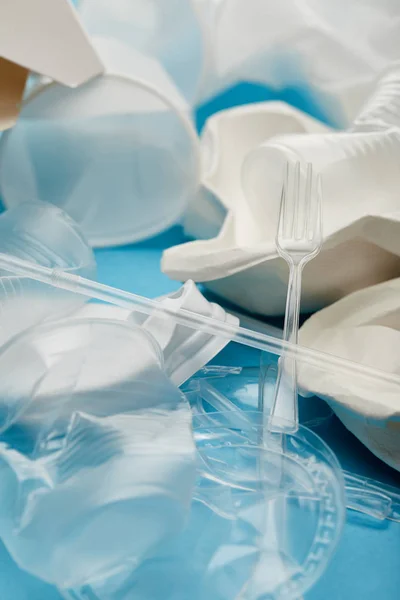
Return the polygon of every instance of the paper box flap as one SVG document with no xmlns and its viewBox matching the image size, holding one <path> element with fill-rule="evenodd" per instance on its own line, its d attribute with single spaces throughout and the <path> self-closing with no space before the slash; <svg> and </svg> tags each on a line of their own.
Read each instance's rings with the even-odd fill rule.
<svg viewBox="0 0 400 600">
<path fill-rule="evenodd" d="M 1 0 L 0 5 L 0 56 L 18 64 L 28 69 L 51 78 L 66 85 L 74 87 L 103 72 L 103 66 L 80 22 L 77 13 L 68 0 Z"/>
</svg>

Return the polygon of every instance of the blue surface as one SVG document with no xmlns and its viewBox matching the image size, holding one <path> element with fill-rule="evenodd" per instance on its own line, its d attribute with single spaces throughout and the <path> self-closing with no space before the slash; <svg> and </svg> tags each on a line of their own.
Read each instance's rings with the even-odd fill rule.
<svg viewBox="0 0 400 600">
<path fill-rule="evenodd" d="M 397 600 L 400 596 L 400 525 L 386 521 L 382 523 L 367 520 L 349 512 L 342 539 L 332 562 L 319 582 L 307 595 L 307 600 L 377 600 Z M 180 283 L 172 281 L 160 272 L 159 264 L 163 249 L 184 241 L 181 229 L 176 227 L 151 240 L 135 245 L 122 248 L 97 251 L 99 281 L 152 297 L 178 289 Z M 337 451 L 342 464 L 347 468 L 400 486 L 400 476 L 374 457 L 346 430 L 336 418 L 332 420 L 326 435 L 333 448 Z M 0 544 L 0 600 L 62 600 L 57 591 L 20 572 Z M 252 100 L 257 101 L 279 97 L 273 93 L 256 86 L 240 86 L 235 90 L 223 95 L 199 111 L 197 117 L 199 129 L 209 113 L 219 109 Z M 214 361 L 220 364 L 254 365 L 258 363 L 258 351 L 230 344 Z M 316 108 L 306 93 L 300 90 L 289 90 L 279 96 L 321 118 L 325 116 Z"/>
</svg>

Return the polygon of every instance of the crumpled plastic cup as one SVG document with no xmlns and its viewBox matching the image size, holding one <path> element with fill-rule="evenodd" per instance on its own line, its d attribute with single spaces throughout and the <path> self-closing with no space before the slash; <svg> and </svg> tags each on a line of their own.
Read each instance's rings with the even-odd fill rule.
<svg viewBox="0 0 400 600">
<path fill-rule="evenodd" d="M 76 224 L 61 210 L 55 206 L 37 202 L 21 203 L 0 215 L 0 252 L 21 258 L 46 267 L 56 268 L 69 273 L 94 279 L 96 274 L 96 265 L 94 255 Z M 78 309 L 85 301 L 83 297 L 64 290 L 53 288 L 34 280 L 13 275 L 8 272 L 0 272 L 0 300 L 1 318 L 0 345 L 21 331 L 42 321 L 63 316 Z"/>
<path fill-rule="evenodd" d="M 134 242 L 155 235 L 179 220 L 198 187 L 200 174 L 198 139 L 189 115 L 188 106 L 163 69 L 156 61 L 115 40 L 98 38 L 92 41 L 105 66 L 104 74 L 75 89 L 48 82 L 40 83 L 26 99 L 16 126 L 2 136 L 0 147 L 0 191 L 6 206 L 10 207 L 32 198 L 55 204 L 62 208 L 79 224 L 90 243 L 95 246 L 119 245 Z"/>
<path fill-rule="evenodd" d="M 189 511 L 195 476 L 195 459 L 190 408 L 185 398 L 164 373 L 160 348 L 152 337 L 142 329 L 120 321 L 88 319 L 67 320 L 42 325 L 22 334 L 0 351 L 1 411 L 0 468 L 3 484 L 0 494 L 0 535 L 9 552 L 18 565 L 30 573 L 63 589 L 87 584 L 93 580 L 113 576 L 127 563 L 138 566 L 167 540 L 182 530 Z M 20 363 L 24 364 L 24 377 L 21 377 Z"/>
</svg>

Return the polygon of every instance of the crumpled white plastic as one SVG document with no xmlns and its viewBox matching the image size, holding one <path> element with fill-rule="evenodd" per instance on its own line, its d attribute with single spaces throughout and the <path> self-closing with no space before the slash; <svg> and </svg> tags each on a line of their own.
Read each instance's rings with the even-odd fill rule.
<svg viewBox="0 0 400 600">
<path fill-rule="evenodd" d="M 207 95 L 213 95 L 218 90 L 242 80 L 262 83 L 275 88 L 306 82 L 314 89 L 320 101 L 337 121 L 344 125 L 351 122 L 364 99 L 368 95 L 381 71 L 400 56 L 400 10 L 396 0 L 388 0 L 378 3 L 373 0 L 355 0 L 349 4 L 346 0 L 304 0 L 283 0 L 278 3 L 273 0 L 194 0 L 194 4 L 202 8 L 206 19 L 210 51 L 207 66 L 204 91 Z"/>
<path fill-rule="evenodd" d="M 301 328 L 298 342 L 304 346 L 326 352 L 400 377 L 400 356 L 398 350 L 400 343 L 400 279 L 394 279 L 353 293 L 312 316 Z M 400 406 L 399 399 L 400 383 L 394 383 L 357 377 L 356 373 L 343 373 L 339 369 L 334 373 L 310 366 L 302 362 L 299 368 L 299 383 L 302 388 L 327 400 L 329 404 L 347 428 L 378 457 L 400 472 Z"/>
<path fill-rule="evenodd" d="M 351 121 L 382 70 L 400 56 L 400 12 L 397 0 L 378 2 L 371 0 L 355 0 L 349 4 L 346 0 L 308 0 L 300 2 L 296 0 L 246 0 L 170 0 L 166 3 L 162 1 L 128 0 L 79 0 L 78 7 L 84 25 L 91 35 L 109 35 L 154 57 L 161 62 L 186 97 L 195 104 L 240 81 L 250 81 L 276 88 L 307 82 L 315 91 L 319 100 L 335 118 L 345 124 Z"/>
<path fill-rule="evenodd" d="M 167 274 L 176 279 L 192 278 L 205 284 L 219 295 L 250 311 L 265 315 L 283 315 L 285 308 L 288 269 L 276 252 L 275 241 L 284 170 L 287 162 L 301 162 L 301 175 L 305 177 L 305 163 L 311 162 L 315 171 L 321 173 L 323 188 L 323 250 L 304 270 L 302 286 L 302 311 L 309 312 L 317 310 L 356 290 L 400 275 L 399 209 L 398 192 L 399 183 L 398 156 L 400 149 L 400 128 L 394 113 L 400 102 L 398 91 L 399 66 L 383 78 L 376 92 L 360 113 L 351 131 L 333 132 L 314 121 L 276 105 L 253 106 L 225 111 L 211 118 L 205 134 L 205 164 L 210 166 L 205 175 L 205 188 L 210 190 L 207 200 L 195 211 L 197 215 L 210 214 L 210 193 L 219 198 L 219 203 L 229 209 L 218 234 L 211 239 L 192 242 L 166 250 L 163 257 L 162 268 Z M 195 236 L 200 229 L 192 229 Z"/>
</svg>

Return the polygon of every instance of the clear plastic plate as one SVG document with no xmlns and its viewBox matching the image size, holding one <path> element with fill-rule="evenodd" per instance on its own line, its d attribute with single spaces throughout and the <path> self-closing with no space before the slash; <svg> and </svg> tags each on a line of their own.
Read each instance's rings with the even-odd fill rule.
<svg viewBox="0 0 400 600">
<path fill-rule="evenodd" d="M 190 589 L 190 597 L 197 600 L 249 600 L 297 598 L 314 583 L 328 563 L 339 539 L 344 518 L 343 483 L 338 464 L 332 453 L 316 435 L 301 428 L 295 436 L 288 436 L 284 453 L 273 442 L 271 446 L 259 443 L 262 419 L 260 414 L 251 412 L 251 425 L 243 428 L 232 426 L 230 414 L 217 413 L 194 417 L 194 435 L 197 451 L 197 477 L 189 518 L 184 529 L 160 547 L 158 552 L 136 568 L 133 561 L 112 578 L 77 589 L 64 591 L 65 598 L 84 600 L 134 600 L 143 598 L 163 600 L 168 589 L 168 600 L 184 600 Z"/>
</svg>

